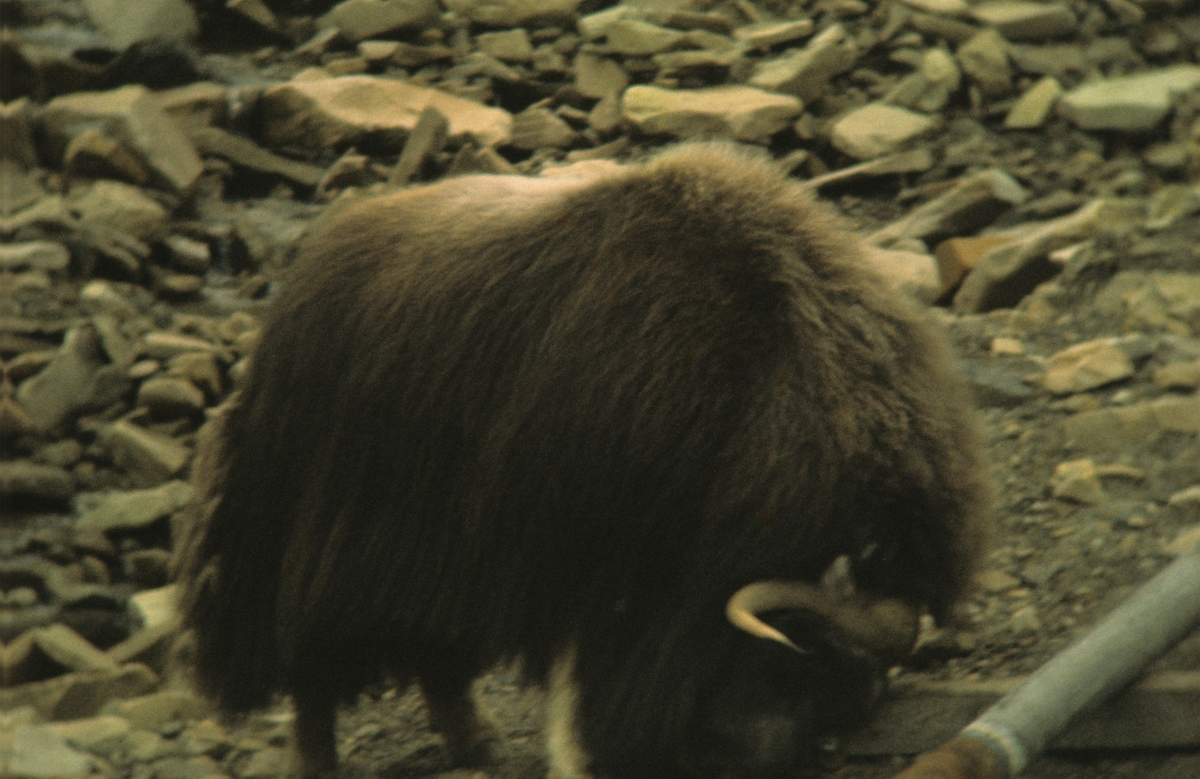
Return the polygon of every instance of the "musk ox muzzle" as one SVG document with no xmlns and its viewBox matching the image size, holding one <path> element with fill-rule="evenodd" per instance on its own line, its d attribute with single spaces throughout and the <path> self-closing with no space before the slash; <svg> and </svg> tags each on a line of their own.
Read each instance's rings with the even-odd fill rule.
<svg viewBox="0 0 1200 779">
<path fill-rule="evenodd" d="M 272 308 L 243 384 L 205 431 L 196 469 L 198 499 L 177 566 L 200 687 L 228 711 L 246 711 L 288 692 L 296 706 L 295 740 L 302 774 L 335 768 L 335 708 L 381 677 L 419 686 L 453 763 L 487 763 L 499 736 L 474 708 L 469 683 L 497 663 L 518 661 L 527 682 L 548 687 L 548 766 L 555 776 L 782 777 L 810 765 L 825 732 L 862 721 L 879 695 L 884 671 L 912 647 L 919 612 L 945 618 L 971 579 L 985 533 L 989 490 L 967 401 L 943 340 L 916 306 L 889 290 L 837 222 L 769 162 L 728 145 L 692 143 L 638 164 L 554 178 L 474 175 L 374 198 L 336 210 L 314 227 Z M 854 591 L 829 586 L 822 574 L 845 560 Z"/>
</svg>

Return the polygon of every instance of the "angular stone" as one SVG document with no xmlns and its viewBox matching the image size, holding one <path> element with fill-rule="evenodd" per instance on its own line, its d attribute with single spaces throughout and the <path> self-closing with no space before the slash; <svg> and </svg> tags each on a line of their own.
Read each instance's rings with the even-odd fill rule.
<svg viewBox="0 0 1200 779">
<path fill-rule="evenodd" d="M 9 501 L 15 498 L 21 498 L 58 503 L 68 502 L 75 493 L 75 482 L 69 473 L 57 466 L 32 462 L 25 460 L 0 461 L 0 496 Z"/>
<path fill-rule="evenodd" d="M 88 313 L 100 313 L 109 314 L 122 321 L 135 317 L 140 313 L 137 308 L 108 282 L 99 280 L 95 280 L 86 284 L 79 292 L 80 303 Z"/>
<path fill-rule="evenodd" d="M 129 723 L 121 717 L 107 715 L 79 719 L 68 722 L 47 723 L 45 729 L 64 739 L 69 745 L 81 749 L 91 751 L 105 741 L 123 736 L 131 730 Z"/>
<path fill-rule="evenodd" d="M 41 122 L 43 130 L 52 143 L 62 150 L 74 136 L 88 129 L 102 129 L 137 153 L 153 174 L 156 182 L 179 192 L 188 191 L 204 169 L 194 147 L 175 121 L 162 110 L 152 93 L 141 85 L 129 85 L 107 92 L 87 92 L 65 95 L 52 100 L 46 105 Z"/>
<path fill-rule="evenodd" d="M 19 724 L 5 731 L 4 776 L 25 779 L 64 779 L 87 776 L 93 762 L 88 755 L 69 746 L 63 737 L 44 725 Z"/>
<path fill-rule="evenodd" d="M 1200 506 L 1200 485 L 1195 485 L 1174 493 L 1167 500 L 1168 505 L 1177 507 L 1182 506 Z"/>
<path fill-rule="evenodd" d="M 434 107 L 428 105 L 422 112 L 415 127 L 406 139 L 400 157 L 388 177 L 388 184 L 395 186 L 406 184 L 421 171 L 427 160 L 440 152 L 444 147 L 448 132 L 449 124 L 445 117 Z"/>
<path fill-rule="evenodd" d="M 575 76 L 575 87 L 583 96 L 600 99 L 610 95 L 623 93 L 629 82 L 629 76 L 617 62 L 586 52 L 580 52 L 575 58 L 573 65 Z"/>
<path fill-rule="evenodd" d="M 73 204 L 84 220 L 103 224 L 147 243 L 153 243 L 164 238 L 169 228 L 169 214 L 163 206 L 136 187 L 116 181 L 102 180 L 96 182 L 81 196 L 73 200 Z"/>
<path fill-rule="evenodd" d="M 1013 299 L 1024 296 L 1013 285 L 1018 284 L 1034 264 L 1043 260 L 1056 250 L 1092 236 L 1103 226 L 1136 221 L 1140 215 L 1140 204 L 1115 201 L 1097 200 L 1064 217 L 1050 221 L 1023 226 L 1018 239 L 986 253 L 964 280 L 953 301 L 955 310 L 965 313 L 979 313 L 1001 305 L 1012 305 Z"/>
<path fill-rule="evenodd" d="M 760 63 L 747 83 L 751 86 L 767 90 L 792 94 L 808 103 L 825 94 L 830 78 L 851 69 L 857 60 L 858 46 L 841 24 L 834 24 L 814 37 L 805 47 Z"/>
<path fill-rule="evenodd" d="M 0 103 L 0 148 L 5 150 L 4 157 L 13 162 L 18 168 L 27 169 L 38 167 L 38 157 L 33 141 L 31 118 L 32 102 L 28 97 L 21 97 L 6 103 Z"/>
<path fill-rule="evenodd" d="M 279 23 L 274 14 L 263 0 L 227 0 L 226 7 L 267 30 L 274 31 L 279 30 Z"/>
<path fill-rule="evenodd" d="M 226 124 L 230 100 L 235 99 L 239 93 L 228 90 L 224 85 L 210 81 L 200 81 L 183 86 L 159 91 L 154 96 L 160 108 L 179 123 L 181 127 L 190 129 L 195 127 Z"/>
<path fill-rule="evenodd" d="M 521 149 L 532 150 L 543 148 L 566 148 L 572 145 L 578 137 L 576 132 L 561 118 L 548 109 L 535 107 L 527 109 L 516 115 L 513 120 L 511 145 Z"/>
<path fill-rule="evenodd" d="M 259 172 L 278 175 L 307 187 L 315 186 L 324 171 L 320 167 L 280 156 L 263 148 L 249 139 L 235 135 L 217 127 L 204 126 L 193 130 L 188 135 L 202 154 L 220 157 L 240 166 Z"/>
<path fill-rule="evenodd" d="M 55 662 L 73 671 L 115 671 L 119 665 L 107 655 L 65 624 L 54 624 L 34 631 L 34 640 L 39 649 Z"/>
<path fill-rule="evenodd" d="M 189 273 L 200 274 L 207 272 L 211 264 L 211 250 L 208 243 L 178 234 L 167 236 L 163 242 L 170 253 L 170 264 L 174 267 Z"/>
<path fill-rule="evenodd" d="M 663 76 L 678 76 L 694 73 L 699 76 L 709 73 L 724 71 L 743 59 L 744 55 L 740 49 L 733 48 L 721 51 L 697 50 L 676 51 L 653 55 L 652 59 Z"/>
<path fill-rule="evenodd" d="M 1062 87 L 1056 79 L 1050 76 L 1046 76 L 1038 81 L 1021 95 L 1005 117 L 1004 126 L 1009 129 L 1032 129 L 1042 126 L 1050 114 L 1062 93 Z"/>
<path fill-rule="evenodd" d="M 126 420 L 119 420 L 102 429 L 99 434 L 99 441 L 110 453 L 116 466 L 153 481 L 162 481 L 180 473 L 188 462 L 191 452 L 187 447 L 164 435 L 141 428 Z"/>
<path fill-rule="evenodd" d="M 217 349 L 214 345 L 202 339 L 192 336 L 175 333 L 159 331 L 152 331 L 143 336 L 141 354 L 154 359 L 169 359 L 182 354 L 193 353 L 210 353 Z"/>
<path fill-rule="evenodd" d="M 1091 460 L 1083 459 L 1058 463 L 1050 480 L 1053 497 L 1083 504 L 1092 505 L 1103 502 L 1106 497 L 1095 466 Z"/>
<path fill-rule="evenodd" d="M 1111 452 L 1151 443 L 1165 432 L 1200 433 L 1200 396 L 1195 395 L 1186 397 L 1165 397 L 1150 401 L 1117 408 L 1105 408 L 1077 413 L 1063 422 L 1067 446 L 1091 452 Z"/>
<path fill-rule="evenodd" d="M 1067 92 L 1059 100 L 1059 111 L 1080 128 L 1088 130 L 1104 129 L 1137 132 L 1153 129 L 1170 111 L 1174 95 L 1186 93 L 1200 86 L 1200 65 L 1180 64 L 1168 68 L 1144 72 L 1134 75 L 1089 82 Z"/>
<path fill-rule="evenodd" d="M 995 28 L 1006 38 L 1012 40 L 1037 40 L 1060 37 L 1074 32 L 1078 25 L 1078 20 L 1067 4 L 1060 2 L 1033 2 L 1029 0 L 986 0 L 971 7 L 971 13 L 978 21 Z"/>
<path fill-rule="evenodd" d="M 137 397 L 137 405 L 146 407 L 155 419 L 169 419 L 199 415 L 205 408 L 205 397 L 203 392 L 186 379 L 166 376 L 147 380 L 140 386 Z"/>
<path fill-rule="evenodd" d="M 915 9 L 929 13 L 950 16 L 964 16 L 970 12 L 970 6 L 963 0 L 901 0 L 907 5 Z"/>
<path fill-rule="evenodd" d="M 521 27 L 517 29 L 479 34 L 476 38 L 476 45 L 482 51 L 500 60 L 507 62 L 531 62 L 534 57 L 534 50 L 527 31 Z"/>
<path fill-rule="evenodd" d="M 940 242 L 933 253 L 938 262 L 939 272 L 943 285 L 943 292 L 948 291 L 960 282 L 969 270 L 973 268 L 988 251 L 1016 240 L 1009 236 L 988 235 L 984 236 L 959 237 L 953 238 Z"/>
<path fill-rule="evenodd" d="M 63 244 L 50 241 L 28 241 L 17 243 L 0 243 L 0 272 L 13 272 L 29 270 L 37 270 L 54 273 L 66 270 L 70 261 L 70 253 Z"/>
<path fill-rule="evenodd" d="M 436 90 L 394 80 L 362 75 L 304 81 L 293 81 L 268 89 L 261 98 L 264 138 L 269 145 L 293 145 L 322 149 L 361 143 L 366 140 L 399 149 L 408 133 L 415 127 L 421 112 L 428 105 L 436 108 L 449 120 L 451 137 L 470 136 L 483 145 L 501 145 L 509 140 L 512 117 L 507 111 L 490 107 Z"/>
<path fill-rule="evenodd" d="M 1037 393 L 1009 371 L 994 364 L 971 360 L 960 360 L 957 364 L 960 374 L 965 378 L 972 390 L 976 402 L 983 407 L 996 407 L 1007 408 L 1019 405 L 1033 398 Z"/>
<path fill-rule="evenodd" d="M 118 367 L 109 365 L 99 338 L 92 328 L 84 326 L 69 329 L 62 345 L 45 369 L 21 384 L 17 389 L 15 397 L 36 429 L 50 432 L 74 415 L 83 411 L 106 406 L 119 399 L 129 386 L 129 380 Z"/>
<path fill-rule="evenodd" d="M 1121 291 L 1117 280 L 1127 281 L 1130 277 L 1118 274 L 1108 286 L 1118 293 L 1130 327 L 1145 327 L 1163 329 L 1179 335 L 1188 335 L 1200 332 L 1200 274 L 1174 272 L 1153 272 L 1130 289 Z"/>
<path fill-rule="evenodd" d="M 621 19 L 609 24 L 605 32 L 609 48 L 616 53 L 628 56 L 646 56 L 671 50 L 679 46 L 685 37 L 683 32 L 667 29 L 644 21 L 628 19 Z"/>
<path fill-rule="evenodd" d="M 989 28 L 976 34 L 959 47 L 956 53 L 957 59 L 963 70 L 980 88 L 984 95 L 992 97 L 1000 97 L 1008 95 L 1012 90 L 1012 81 L 1008 58 L 1009 44 L 1001 34 Z"/>
<path fill-rule="evenodd" d="M 200 30 L 195 13 L 185 0 L 139 0 L 131 3 L 126 0 L 83 0 L 83 6 L 96 25 L 118 49 L 124 49 L 135 42 L 156 40 L 173 40 L 194 38 Z"/>
<path fill-rule="evenodd" d="M 113 671 L 68 673 L 46 681 L 26 683 L 10 689 L 6 703 L 10 710 L 30 705 L 43 718 L 49 720 L 68 720 L 96 716 L 104 705 L 116 698 L 124 698 L 144 694 L 159 684 L 159 677 L 146 666 L 134 663 L 122 666 Z"/>
<path fill-rule="evenodd" d="M 174 480 L 150 489 L 115 491 L 104 496 L 89 510 L 83 513 L 76 521 L 74 527 L 77 532 L 90 531 L 104 532 L 116 529 L 132 529 L 146 526 L 181 509 L 191 501 L 194 492 L 186 482 Z"/>
<path fill-rule="evenodd" d="M 1042 382 L 1046 389 L 1056 394 L 1066 394 L 1086 391 L 1127 378 L 1135 373 L 1133 364 L 1128 356 L 1108 339 L 1100 339 L 1074 345 L 1052 355 L 1047 359 Z"/>
<path fill-rule="evenodd" d="M 337 27 L 345 38 L 353 42 L 397 32 L 419 30 L 436 21 L 440 14 L 440 8 L 436 0 L 344 0 L 316 20 L 318 28 Z"/>
<path fill-rule="evenodd" d="M 1002 170 L 990 169 L 961 179 L 954 187 L 932 200 L 914 209 L 905 217 L 881 229 L 870 236 L 870 241 L 879 246 L 910 238 L 923 239 L 932 235 L 970 235 L 1008 209 L 1025 201 L 1027 194 L 1018 182 Z"/>
<path fill-rule="evenodd" d="M 691 90 L 672 90 L 651 86 L 636 85 L 626 89 L 623 98 L 623 117 L 645 134 L 666 134 L 682 137 L 713 135 L 729 137 L 744 141 L 761 140 L 785 128 L 801 113 L 802 105 L 798 99 L 740 85 L 730 85 Z"/>
<path fill-rule="evenodd" d="M 163 691 L 116 701 L 106 707 L 106 712 L 123 717 L 136 729 L 153 730 L 172 722 L 200 719 L 209 714 L 212 708 L 208 703 L 190 694 L 171 691 Z"/>
<path fill-rule="evenodd" d="M 575 27 L 579 33 L 586 41 L 593 41 L 605 35 L 608 26 L 619 20 L 626 18 L 635 18 L 639 16 L 632 7 L 622 4 L 618 4 L 597 12 L 580 17 Z"/>
<path fill-rule="evenodd" d="M 869 159 L 895 152 L 903 145 L 931 130 L 937 123 L 934 118 L 896 106 L 875 102 L 851 111 L 836 122 L 830 130 L 830 141 L 835 148 L 857 159 Z"/>
<path fill-rule="evenodd" d="M 574 21 L 576 11 L 582 0 L 442 0 L 446 9 L 454 12 L 463 18 L 485 25 L 504 28 L 526 26 L 537 23 L 560 23 Z"/>
<path fill-rule="evenodd" d="M 1154 381 L 1156 386 L 1163 390 L 1195 389 L 1200 387 L 1200 360 L 1185 362 L 1172 362 L 1157 369 L 1154 374 Z"/>
<path fill-rule="evenodd" d="M 733 38 L 754 48 L 764 49 L 811 35 L 815 26 L 811 19 L 799 19 L 781 22 L 775 21 L 753 23 L 738 28 L 733 31 Z"/>
<path fill-rule="evenodd" d="M 290 757 L 288 750 L 277 747 L 268 747 L 254 752 L 240 773 L 240 779 L 272 779 L 286 774 L 289 765 Z"/>
<path fill-rule="evenodd" d="M 74 178 L 114 178 L 135 183 L 140 186 L 148 185 L 153 176 L 146 162 L 135 152 L 103 131 L 96 129 L 86 129 L 70 140 L 63 155 L 63 165 Z"/>
<path fill-rule="evenodd" d="M 179 595 L 177 583 L 148 590 L 143 590 L 131 597 L 129 606 L 132 613 L 138 617 L 144 630 L 158 630 L 167 626 L 178 625 L 179 615 L 178 599 Z"/>
<path fill-rule="evenodd" d="M 823 175 L 814 177 L 804 182 L 804 186 L 815 189 L 831 184 L 904 173 L 923 172 L 929 170 L 933 165 L 933 157 L 929 150 L 924 147 L 911 150 L 849 166 Z"/>
</svg>

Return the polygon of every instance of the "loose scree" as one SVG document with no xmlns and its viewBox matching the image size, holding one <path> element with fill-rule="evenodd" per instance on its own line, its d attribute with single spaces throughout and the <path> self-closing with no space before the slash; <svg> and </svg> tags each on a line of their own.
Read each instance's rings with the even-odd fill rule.
<svg viewBox="0 0 1200 779">
<path fill-rule="evenodd" d="M 243 387 L 206 428 L 196 469 L 200 496 L 178 566 L 199 686 L 228 711 L 250 711 L 283 691 L 294 698 L 299 771 L 308 776 L 335 769 L 334 709 L 383 676 L 418 684 L 451 757 L 462 766 L 487 763 L 498 737 L 471 700 L 470 682 L 497 663 L 519 660 L 526 680 L 549 687 L 548 762 L 551 776 L 784 776 L 811 765 L 824 732 L 861 721 L 879 694 L 884 669 L 911 649 L 920 610 L 944 619 L 969 582 L 984 539 L 989 492 L 968 405 L 946 346 L 919 310 L 873 277 L 859 245 L 772 164 L 730 146 L 693 143 L 639 164 L 573 177 L 470 176 L 372 199 L 344 209 L 314 229 L 272 310 Z M 855 589 L 822 576 L 837 561 Z"/>
</svg>

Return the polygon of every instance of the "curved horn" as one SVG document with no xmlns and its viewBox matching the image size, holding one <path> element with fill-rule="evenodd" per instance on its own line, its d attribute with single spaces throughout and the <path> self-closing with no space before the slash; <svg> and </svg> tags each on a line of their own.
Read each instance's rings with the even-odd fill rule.
<svg viewBox="0 0 1200 779">
<path fill-rule="evenodd" d="M 784 634 L 762 621 L 756 614 L 775 609 L 807 609 L 827 618 L 847 634 L 853 641 L 888 661 L 899 659 L 910 651 L 916 640 L 918 625 L 918 613 L 913 607 L 896 598 L 871 598 L 864 595 L 839 595 L 820 585 L 797 581 L 759 581 L 746 585 L 733 594 L 726 605 L 726 616 L 734 626 L 753 635 L 797 648 Z"/>
</svg>

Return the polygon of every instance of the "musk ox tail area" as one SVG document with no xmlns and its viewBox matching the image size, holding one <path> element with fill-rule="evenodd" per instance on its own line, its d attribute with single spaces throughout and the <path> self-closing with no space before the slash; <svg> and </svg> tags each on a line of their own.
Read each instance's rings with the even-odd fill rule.
<svg viewBox="0 0 1200 779">
<path fill-rule="evenodd" d="M 243 385 L 208 431 L 198 472 L 200 501 L 179 565 L 186 625 L 194 630 L 200 685 L 229 710 L 261 706 L 277 690 L 296 696 L 310 755 L 332 755 L 332 707 L 384 672 L 419 682 L 449 740 L 469 741 L 479 735 L 465 698 L 468 681 L 500 660 L 520 658 L 529 678 L 569 678 L 578 750 L 601 768 L 759 765 L 791 771 L 810 727 L 831 677 L 870 676 L 879 665 L 852 637 L 899 633 L 838 629 L 838 620 L 725 610 L 732 596 L 754 582 L 815 583 L 833 560 L 846 556 L 862 594 L 944 617 L 966 588 L 982 546 L 989 491 L 970 412 L 945 344 L 918 309 L 876 279 L 855 240 L 768 161 L 723 144 L 682 145 L 643 164 L 557 177 L 471 176 L 367 200 L 332 213 L 313 229 L 273 307 Z M 721 756 L 695 757 L 698 726 L 737 741 Z M 769 703 L 728 685 L 753 677 L 753 687 L 786 698 Z M 787 678 L 779 685 L 742 667 L 760 663 Z M 755 723 L 777 722 L 780 739 L 754 737 Z M 794 659 L 806 643 L 824 648 L 802 664 Z M 869 700 L 876 680 L 851 685 Z"/>
</svg>

